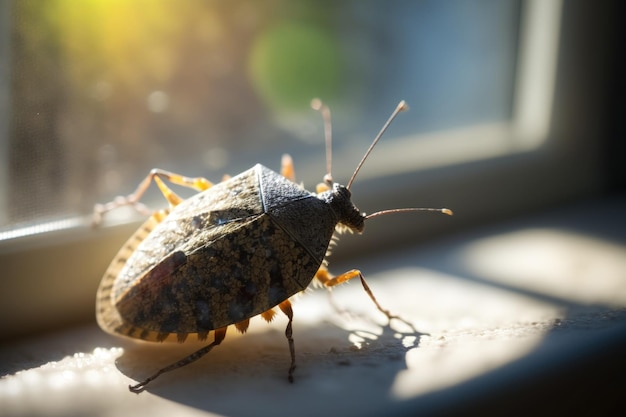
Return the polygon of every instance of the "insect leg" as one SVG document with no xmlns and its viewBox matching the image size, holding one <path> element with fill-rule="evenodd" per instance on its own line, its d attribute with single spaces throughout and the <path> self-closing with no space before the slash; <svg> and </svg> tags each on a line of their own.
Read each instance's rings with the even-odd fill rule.
<svg viewBox="0 0 626 417">
<path fill-rule="evenodd" d="M 350 280 L 358 276 L 365 291 L 373 302 L 378 310 L 384 314 L 389 320 L 394 319 L 398 319 L 406 321 L 397 315 L 392 315 L 389 310 L 385 309 L 380 305 L 360 271 L 355 269 L 334 277 L 331 275 L 325 267 L 321 267 L 316 274 L 316 278 L 326 287 L 332 287 Z"/>
<path fill-rule="evenodd" d="M 272 321 L 276 313 L 275 312 L 273 309 L 270 309 L 262 313 L 261 314 L 262 318 L 268 322 L 268 323 Z"/>
<path fill-rule="evenodd" d="M 279 304 L 279 307 L 288 318 L 288 323 L 285 331 L 285 335 L 288 341 L 290 352 L 291 358 L 291 362 L 290 367 L 288 373 L 288 379 L 291 384 L 294 380 L 293 375 L 296 367 L 295 360 L 295 350 L 294 341 L 292 335 L 292 330 L 293 312 L 291 304 L 288 299 Z"/>
<path fill-rule="evenodd" d="M 100 223 L 104 214 L 119 207 L 127 205 L 132 205 L 138 212 L 149 215 L 150 211 L 144 204 L 139 201 L 150 185 L 153 180 L 155 182 L 172 208 L 183 200 L 171 190 L 162 180 L 166 180 L 170 183 L 194 189 L 198 191 L 203 191 L 214 185 L 206 179 L 201 177 L 191 178 L 160 169 L 153 169 L 139 185 L 133 193 L 126 196 L 119 196 L 109 203 L 101 204 L 97 204 L 94 208 L 94 215 L 93 224 L 96 225 Z"/>
<path fill-rule="evenodd" d="M 293 161 L 290 155 L 284 153 L 281 160 L 281 175 L 293 182 L 295 182 L 295 171 Z"/>
<path fill-rule="evenodd" d="M 145 389 L 146 385 L 162 374 L 185 366 L 199 359 L 212 350 L 212 348 L 220 344 L 224 340 L 227 328 L 227 327 L 214 330 L 214 341 L 207 346 L 170 365 L 159 370 L 155 373 L 138 384 L 129 386 L 130 392 L 139 393 Z"/>
<path fill-rule="evenodd" d="M 236 330 L 237 329 L 239 332 L 244 333 L 245 333 L 249 326 L 250 320 L 249 318 L 237 323 L 235 323 Z"/>
</svg>

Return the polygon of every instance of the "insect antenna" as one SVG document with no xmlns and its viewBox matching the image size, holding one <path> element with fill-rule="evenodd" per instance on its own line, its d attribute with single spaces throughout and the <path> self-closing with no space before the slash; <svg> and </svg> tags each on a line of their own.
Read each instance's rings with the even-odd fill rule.
<svg viewBox="0 0 626 417">
<path fill-rule="evenodd" d="M 403 100 L 398 103 L 396 108 L 383 126 L 378 134 L 373 141 L 357 166 L 346 187 L 349 190 L 356 176 L 367 158 L 373 149 L 390 125 L 400 112 L 408 110 L 409 108 L 406 102 Z M 397 209 L 389 209 L 376 212 L 365 216 L 366 220 L 383 215 L 406 212 L 425 211 L 438 212 L 452 216 L 453 214 L 452 210 L 445 208 L 399 208 Z"/>
<path fill-rule="evenodd" d="M 326 150 L 326 174 L 324 177 L 324 182 L 329 185 L 333 185 L 332 170 L 332 132 L 331 115 L 329 107 L 324 104 L 319 98 L 316 98 L 311 101 L 311 108 L 321 113 L 323 119 Z"/>
<path fill-rule="evenodd" d="M 326 163 L 327 173 L 324 177 L 325 184 L 332 186 L 333 182 L 331 171 L 332 169 L 332 135 L 331 116 L 330 109 L 318 98 L 311 100 L 311 107 L 321 113 L 323 119 L 326 145 Z M 399 113 L 408 110 L 409 108 L 406 102 L 402 99 L 397 106 L 373 141 L 357 166 L 346 187 L 349 190 L 356 176 L 370 153 Z M 365 216 L 366 220 L 383 215 L 406 212 L 425 211 L 438 212 L 452 216 L 453 214 L 452 210 L 445 208 L 399 208 L 397 209 L 389 209 L 376 212 Z"/>
<path fill-rule="evenodd" d="M 365 216 L 365 220 L 383 215 L 395 213 L 409 212 L 422 211 L 426 211 L 439 212 L 448 215 L 453 216 L 453 211 L 449 209 L 445 208 L 400 208 L 398 209 L 391 209 L 379 211 Z"/>
<path fill-rule="evenodd" d="M 408 106 L 404 100 L 402 100 L 388 119 L 378 134 L 375 138 L 370 146 L 357 166 L 352 176 L 346 186 L 349 190 L 357 174 L 361 168 L 364 162 L 367 158 L 377 143 L 388 128 L 392 122 L 400 112 L 408 110 Z"/>
</svg>

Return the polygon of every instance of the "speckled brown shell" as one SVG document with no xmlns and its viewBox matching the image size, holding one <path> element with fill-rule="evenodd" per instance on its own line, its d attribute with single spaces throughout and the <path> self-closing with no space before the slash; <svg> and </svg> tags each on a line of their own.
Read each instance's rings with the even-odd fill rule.
<svg viewBox="0 0 626 417">
<path fill-rule="evenodd" d="M 190 334 L 197 334 L 199 339 L 204 339 L 209 331 L 240 322 L 268 310 L 307 287 L 322 263 L 338 219 L 327 203 L 275 172 L 261 165 L 256 166 L 182 202 L 160 224 L 153 216 L 141 226 L 118 253 L 104 275 L 97 294 L 96 309 L 98 324 L 108 332 L 146 340 L 163 341 L 173 334 L 180 341 Z"/>
</svg>

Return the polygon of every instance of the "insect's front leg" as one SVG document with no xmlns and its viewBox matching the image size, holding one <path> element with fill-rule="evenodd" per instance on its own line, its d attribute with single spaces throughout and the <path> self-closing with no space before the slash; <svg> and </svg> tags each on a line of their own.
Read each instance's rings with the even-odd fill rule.
<svg viewBox="0 0 626 417">
<path fill-rule="evenodd" d="M 358 277 L 365 291 L 375 305 L 377 309 L 385 315 L 389 320 L 394 319 L 398 319 L 406 323 L 406 321 L 399 316 L 391 314 L 388 310 L 383 308 L 378 301 L 359 270 L 354 269 L 334 277 L 325 266 L 322 265 L 314 277 L 325 286 L 329 288 Z"/>
<path fill-rule="evenodd" d="M 211 187 L 213 184 L 205 178 L 199 177 L 191 178 L 160 169 L 153 169 L 139 185 L 133 193 L 126 196 L 118 196 L 113 201 L 103 204 L 98 204 L 94 207 L 93 224 L 97 226 L 101 222 L 104 215 L 108 212 L 122 206 L 131 205 L 139 212 L 150 216 L 151 212 L 144 204 L 139 201 L 150 185 L 154 181 L 169 204 L 171 209 L 180 203 L 183 200 L 162 181 L 165 180 L 173 184 L 182 186 L 194 189 L 198 191 L 204 191 Z"/>
</svg>

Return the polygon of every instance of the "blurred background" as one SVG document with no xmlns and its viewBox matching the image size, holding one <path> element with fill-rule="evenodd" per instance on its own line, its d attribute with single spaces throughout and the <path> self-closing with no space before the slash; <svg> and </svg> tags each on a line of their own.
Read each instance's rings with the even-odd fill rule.
<svg viewBox="0 0 626 417">
<path fill-rule="evenodd" d="M 405 99 L 413 109 L 386 135 L 385 142 L 410 135 L 415 147 L 420 133 L 510 120 L 512 116 L 521 8 L 519 1 L 403 1 L 391 5 L 378 1 L 321 2 L 315 1 L 184 1 L 82 1 L 53 0 L 42 4 L 36 1 L 4 2 L 3 19 L 5 104 L 8 110 L 3 124 L 4 206 L 0 213 L 2 226 L 89 213 L 94 203 L 130 191 L 153 166 L 219 180 L 224 172 L 234 174 L 259 162 L 278 170 L 281 153 L 290 152 L 297 163 L 315 164 L 313 172 L 303 172 L 311 189 L 325 172 L 324 144 L 321 118 L 308 107 L 311 99 L 318 96 L 332 108 L 337 155 L 349 155 L 349 160 L 335 158 L 335 165 L 351 171 L 398 101 Z"/>
<path fill-rule="evenodd" d="M 399 116 L 365 165 L 353 187 L 354 202 L 366 212 L 397 207 L 450 207 L 457 213 L 453 218 L 428 214 L 388 216 L 369 222 L 364 237 L 345 237 L 335 259 L 397 248 L 447 233 L 624 191 L 624 81 L 615 2 L 491 0 L 349 1 L 154 1 L 90 0 L 0 1 L 0 261 L 7 275 L 21 278 L 3 284 L 11 298 L 34 287 L 33 309 L 46 312 L 66 298 L 77 311 L 92 311 L 92 293 L 105 266 L 140 218 L 126 210 L 94 233 L 88 226 L 93 205 L 133 191 L 152 167 L 219 181 L 223 174 L 236 174 L 258 162 L 278 171 L 282 153 L 293 155 L 298 179 L 312 190 L 326 172 L 322 119 L 308 104 L 317 96 L 331 107 L 333 118 L 333 173 L 336 180 L 345 184 L 367 147 L 400 100 L 406 100 L 412 110 Z M 152 207 L 161 207 L 165 201 L 153 189 L 144 200 Z M 63 286 L 64 294 L 45 291 Z M 29 331 L 20 324 L 13 331 Z M 176 189 L 185 197 L 193 192 Z"/>
</svg>

